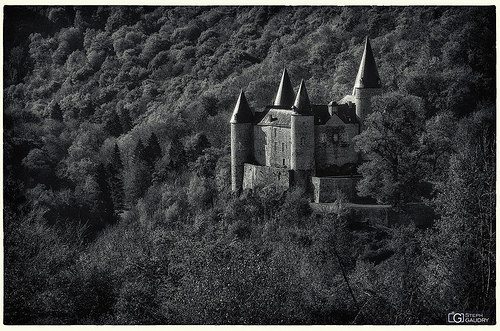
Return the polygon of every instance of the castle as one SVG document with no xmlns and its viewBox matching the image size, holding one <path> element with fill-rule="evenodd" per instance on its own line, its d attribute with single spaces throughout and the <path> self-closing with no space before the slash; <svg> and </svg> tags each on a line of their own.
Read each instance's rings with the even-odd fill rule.
<svg viewBox="0 0 500 331">
<path fill-rule="evenodd" d="M 359 154 L 354 149 L 353 137 L 361 133 L 363 120 L 371 111 L 371 97 L 382 93 L 380 79 L 369 40 L 367 36 L 362 58 L 357 75 L 352 94 L 345 97 L 340 101 L 322 105 L 311 104 L 303 79 L 296 95 L 286 69 L 284 69 L 274 103 L 261 111 L 252 112 L 243 91 L 240 94 L 230 121 L 231 129 L 231 170 L 232 190 L 236 191 L 270 185 L 283 190 L 294 186 L 312 194 L 315 202 L 335 201 L 335 192 L 340 190 L 349 196 L 355 196 L 355 186 L 360 177 L 356 175 L 356 169 L 361 160 Z"/>
</svg>

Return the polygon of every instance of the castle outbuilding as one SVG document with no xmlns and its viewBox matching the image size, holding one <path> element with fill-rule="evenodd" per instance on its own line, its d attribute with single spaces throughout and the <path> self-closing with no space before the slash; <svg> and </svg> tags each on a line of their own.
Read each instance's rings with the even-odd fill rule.
<svg viewBox="0 0 500 331">
<path fill-rule="evenodd" d="M 340 190 L 349 196 L 355 196 L 355 186 L 360 177 L 355 174 L 360 161 L 360 156 L 354 149 L 353 138 L 361 132 L 363 119 L 371 112 L 371 97 L 381 93 L 381 83 L 369 39 L 366 38 L 364 51 L 352 93 L 338 102 L 333 102 L 323 105 L 311 104 L 304 80 L 302 80 L 296 95 L 286 69 L 284 69 L 274 103 L 259 111 L 252 111 L 242 90 L 231 118 L 231 170 L 232 190 L 236 191 L 270 185 L 285 190 L 293 186 L 311 193 L 317 203 L 335 200 L 336 191 Z"/>
</svg>

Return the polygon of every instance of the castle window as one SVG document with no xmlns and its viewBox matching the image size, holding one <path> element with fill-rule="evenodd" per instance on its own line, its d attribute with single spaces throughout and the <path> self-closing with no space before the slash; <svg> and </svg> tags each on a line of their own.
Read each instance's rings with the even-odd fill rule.
<svg viewBox="0 0 500 331">
<path fill-rule="evenodd" d="M 305 144 L 305 138 L 303 137 L 301 137 L 301 145 L 304 146 Z"/>
<path fill-rule="evenodd" d="M 326 143 L 327 139 L 327 137 L 326 133 L 321 133 L 320 138 L 320 142 L 322 143 Z"/>
<path fill-rule="evenodd" d="M 274 128 L 274 137 L 278 136 L 277 135 L 277 130 L 278 129 Z"/>
<path fill-rule="evenodd" d="M 334 143 L 338 143 L 339 139 L 339 135 L 338 133 L 334 133 L 333 136 L 333 141 Z"/>
<path fill-rule="evenodd" d="M 282 152 L 286 151 L 285 150 L 285 145 L 286 144 L 282 143 Z"/>
<path fill-rule="evenodd" d="M 277 151 L 277 142 L 274 142 L 274 150 Z"/>
<path fill-rule="evenodd" d="M 283 166 L 286 166 L 286 162 L 284 158 L 282 161 L 283 161 Z"/>
</svg>

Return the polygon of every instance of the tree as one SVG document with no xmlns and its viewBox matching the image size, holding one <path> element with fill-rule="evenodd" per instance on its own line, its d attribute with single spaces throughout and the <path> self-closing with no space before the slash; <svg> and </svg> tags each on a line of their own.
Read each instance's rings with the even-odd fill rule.
<svg viewBox="0 0 500 331">
<path fill-rule="evenodd" d="M 106 120 L 106 122 L 105 127 L 107 131 L 111 136 L 116 137 L 121 136 L 119 135 L 123 133 L 123 131 L 120 119 L 115 110 L 112 110 L 110 116 Z"/>
<path fill-rule="evenodd" d="M 174 169 L 176 169 L 180 167 L 181 166 L 186 164 L 186 152 L 182 143 L 179 138 L 175 137 L 171 140 L 171 141 L 170 145 L 168 149 L 168 155 L 170 160 L 169 162 L 169 166 Z"/>
<path fill-rule="evenodd" d="M 188 138 L 185 144 L 185 147 L 186 155 L 189 161 L 193 162 L 194 161 L 202 154 L 203 150 L 209 147 L 210 147 L 210 143 L 208 139 L 204 133 L 198 133 Z"/>
<path fill-rule="evenodd" d="M 150 185 L 152 174 L 147 162 L 146 157 L 145 148 L 140 138 L 133 153 L 130 167 L 125 174 L 124 181 L 127 198 L 130 205 L 132 205 L 136 203 L 138 199 L 142 197 Z"/>
<path fill-rule="evenodd" d="M 144 145 L 141 139 L 138 139 L 136 146 L 132 155 L 132 162 L 134 163 L 138 163 L 146 160 L 146 153 Z"/>
<path fill-rule="evenodd" d="M 58 103 L 56 102 L 51 102 L 53 103 L 49 104 L 50 118 L 58 121 L 62 121 L 63 120 L 63 116 L 62 111 Z"/>
<path fill-rule="evenodd" d="M 495 311 L 495 262 L 496 251 L 495 184 L 496 180 L 495 105 L 485 106 L 460 122 L 457 129 L 455 143 L 456 153 L 451 157 L 448 178 L 438 186 L 438 195 L 434 201 L 441 216 L 436 222 L 435 229 L 428 239 L 425 254 L 429 257 L 423 273 L 426 277 L 426 291 L 433 294 L 436 309 L 449 309 L 480 311 Z"/>
<path fill-rule="evenodd" d="M 120 122 L 122 126 L 122 132 L 125 133 L 126 133 L 131 130 L 133 126 L 132 121 L 132 120 L 130 117 L 129 111 L 125 109 L 124 108 L 121 114 L 120 121 Z"/>
<path fill-rule="evenodd" d="M 111 160 L 107 166 L 108 178 L 108 182 L 110 187 L 114 208 L 116 213 L 123 211 L 124 205 L 124 198 L 123 175 L 123 165 L 120 154 L 120 151 L 116 142 L 114 148 Z"/>
<path fill-rule="evenodd" d="M 157 137 L 153 131 L 146 144 L 145 151 L 146 160 L 151 168 L 154 169 L 154 165 L 157 160 L 159 160 L 162 156 L 162 150 Z"/>
<path fill-rule="evenodd" d="M 425 132 L 422 137 L 422 142 L 427 152 L 425 156 L 428 164 L 428 177 L 438 181 L 444 178 L 444 173 L 448 168 L 450 155 L 454 152 L 453 140 L 457 127 L 457 121 L 451 112 L 444 111 L 439 113 L 431 118 L 426 123 Z"/>
<path fill-rule="evenodd" d="M 202 210 L 208 206 L 209 204 L 213 202 L 215 190 L 213 188 L 212 181 L 206 180 L 208 179 L 198 177 L 197 175 L 193 175 L 190 180 L 188 189 L 187 194 L 188 202 L 190 207 L 195 210 Z"/>
<path fill-rule="evenodd" d="M 108 174 L 106 171 L 104 164 L 100 163 L 97 168 L 96 173 L 97 190 L 96 199 L 96 203 L 94 207 L 94 210 L 99 217 L 99 222 L 95 225 L 98 230 L 108 224 L 114 224 L 117 220 L 113 203 L 112 193 L 108 181 Z"/>
<path fill-rule="evenodd" d="M 424 130 L 424 119 L 422 101 L 417 97 L 393 92 L 373 99 L 373 113 L 365 119 L 365 130 L 355 138 L 356 149 L 361 152 L 366 161 L 357 169 L 363 176 L 358 185 L 358 190 L 361 196 L 372 196 L 380 203 L 388 203 L 399 206 L 416 198 L 418 184 L 424 179 L 422 157 L 425 151 L 420 141 L 421 136 Z"/>
<path fill-rule="evenodd" d="M 203 96 L 201 102 L 202 106 L 205 111 L 209 116 L 216 116 L 221 106 L 219 101 L 216 97 L 209 95 L 205 95 L 207 96 Z"/>
<path fill-rule="evenodd" d="M 114 169 L 121 171 L 123 171 L 123 164 L 120 150 L 117 144 L 118 143 L 115 143 L 113 151 L 110 162 Z"/>
<path fill-rule="evenodd" d="M 216 175 L 216 169 L 218 161 L 224 154 L 226 152 L 222 149 L 211 147 L 205 149 L 202 154 L 194 162 L 190 163 L 190 168 L 196 172 L 199 177 L 206 178 L 214 178 Z"/>
<path fill-rule="evenodd" d="M 75 324 L 73 307 L 74 307 L 73 297 L 69 294 L 70 280 L 60 281 L 65 275 L 72 275 L 72 271 L 82 243 L 78 243 L 77 228 L 74 232 L 61 230 L 48 225 L 45 219 L 46 208 L 35 207 L 31 210 L 17 213 L 8 206 L 4 211 L 4 323 L 9 325 L 54 323 L 59 324 Z"/>
</svg>

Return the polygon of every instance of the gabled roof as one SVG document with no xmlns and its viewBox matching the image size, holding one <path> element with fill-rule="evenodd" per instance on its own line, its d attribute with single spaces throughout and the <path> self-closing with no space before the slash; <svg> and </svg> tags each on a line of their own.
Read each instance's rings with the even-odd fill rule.
<svg viewBox="0 0 500 331">
<path fill-rule="evenodd" d="M 355 107 L 353 104 L 349 105 L 350 104 L 341 104 L 339 106 L 338 104 L 337 112 L 335 113 L 345 124 L 360 123 L 356 114 Z"/>
<path fill-rule="evenodd" d="M 281 80 L 280 85 L 275 99 L 274 106 L 284 106 L 291 107 L 294 102 L 295 96 L 291 82 L 288 74 L 286 69 L 284 69 Z"/>
<path fill-rule="evenodd" d="M 243 91 L 241 91 L 238 100 L 234 109 L 232 117 L 230 121 L 230 123 L 251 123 L 253 119 L 254 115 L 249 106 L 247 100 Z"/>
<path fill-rule="evenodd" d="M 289 127 L 291 126 L 291 117 L 294 113 L 285 107 L 267 106 L 264 110 L 255 112 L 253 120 L 253 125 L 264 126 Z M 346 124 L 358 124 L 359 122 L 355 112 L 355 108 L 354 104 L 338 104 L 334 103 L 335 111 L 333 116 L 343 123 Z M 325 125 L 332 117 L 329 112 L 329 105 L 318 105 L 310 104 L 311 115 L 314 115 L 314 125 Z"/>
<path fill-rule="evenodd" d="M 312 115 L 310 102 L 305 85 L 305 83 L 303 79 L 302 78 L 301 82 L 294 105 L 296 113 L 303 115 Z"/>
<path fill-rule="evenodd" d="M 366 37 L 365 42 L 365 46 L 364 51 L 354 86 L 356 88 L 381 88 L 381 83 L 377 68 L 373 54 L 369 39 L 370 38 Z"/>
<path fill-rule="evenodd" d="M 312 104 L 311 106 L 311 110 L 314 115 L 315 119 L 314 123 L 316 124 L 314 125 L 322 125 L 326 123 L 330 118 L 329 110 L 328 109 L 328 105 L 316 105 Z"/>
</svg>

